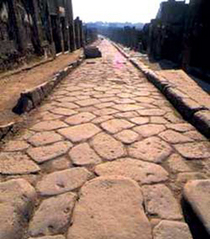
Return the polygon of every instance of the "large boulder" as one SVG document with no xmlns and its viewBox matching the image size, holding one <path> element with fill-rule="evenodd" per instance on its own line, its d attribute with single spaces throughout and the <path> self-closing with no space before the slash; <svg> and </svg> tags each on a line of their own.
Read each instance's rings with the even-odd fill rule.
<svg viewBox="0 0 210 239">
<path fill-rule="evenodd" d="M 84 50 L 84 54 L 86 59 L 95 58 L 102 57 L 102 53 L 101 52 L 98 48 L 93 46 L 88 46 L 90 47 L 85 47 Z"/>
</svg>

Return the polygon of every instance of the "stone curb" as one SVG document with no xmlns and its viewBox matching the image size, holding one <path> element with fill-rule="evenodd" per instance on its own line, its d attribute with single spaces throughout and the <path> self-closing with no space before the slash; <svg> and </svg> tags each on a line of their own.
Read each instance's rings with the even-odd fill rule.
<svg viewBox="0 0 210 239">
<path fill-rule="evenodd" d="M 83 53 L 82 53 L 78 60 L 75 61 L 70 64 L 62 70 L 56 73 L 51 79 L 46 82 L 39 85 L 32 89 L 27 90 L 21 93 L 17 103 L 15 107 L 11 110 L 15 113 L 21 115 L 21 114 L 30 112 L 33 109 L 37 107 L 41 103 L 44 98 L 48 96 L 51 92 L 66 76 L 72 72 L 72 70 L 79 66 L 84 60 L 85 59 Z M 0 126 L 0 141 L 9 133 L 13 130 L 17 123 L 13 122 L 12 122 L 5 125 Z"/>
<path fill-rule="evenodd" d="M 121 47 L 116 44 L 112 42 L 115 48 L 125 57 L 139 70 L 146 76 L 148 80 L 156 86 L 166 97 L 180 113 L 183 117 L 185 119 L 192 124 L 204 135 L 208 138 L 210 138 L 210 109 L 206 108 L 205 106 L 201 105 L 192 99 L 187 95 L 166 79 L 158 75 L 158 73 L 148 68 L 147 66 L 133 58 L 130 57 Z"/>
</svg>

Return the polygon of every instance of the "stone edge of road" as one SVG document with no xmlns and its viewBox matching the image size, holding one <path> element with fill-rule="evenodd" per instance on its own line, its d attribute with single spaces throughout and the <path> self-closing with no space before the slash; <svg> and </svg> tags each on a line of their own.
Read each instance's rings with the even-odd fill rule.
<svg viewBox="0 0 210 239">
<path fill-rule="evenodd" d="M 83 51 L 77 60 L 71 63 L 62 70 L 61 70 L 54 74 L 52 78 L 51 78 L 45 82 L 31 89 L 29 89 L 21 93 L 16 105 L 13 109 L 13 112 L 20 115 L 29 112 L 38 106 L 51 92 L 59 83 L 77 67 L 84 61 L 85 57 Z M 5 125 L 0 125 L 0 141 L 5 137 L 11 132 L 12 132 L 15 127 L 18 123 L 14 122 L 11 122 Z"/>
<path fill-rule="evenodd" d="M 144 64 L 131 57 L 117 44 L 111 41 L 110 41 L 117 50 L 126 58 L 132 63 L 132 65 L 142 72 L 151 83 L 160 90 L 163 94 L 181 114 L 185 120 L 186 120 L 196 127 L 200 132 L 208 138 L 210 138 L 210 109 L 202 105 L 195 101 L 171 83 L 165 78 L 158 75 L 158 73 L 150 69 Z"/>
</svg>

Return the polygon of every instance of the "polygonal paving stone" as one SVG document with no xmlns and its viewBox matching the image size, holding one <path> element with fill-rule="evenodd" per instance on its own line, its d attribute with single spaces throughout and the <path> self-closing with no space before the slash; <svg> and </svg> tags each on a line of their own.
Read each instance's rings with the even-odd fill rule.
<svg viewBox="0 0 210 239">
<path fill-rule="evenodd" d="M 175 145 L 176 150 L 180 153 L 183 157 L 191 159 L 199 159 L 206 158 L 210 157 L 210 143 L 208 142 L 195 142 L 191 143 L 184 143 Z"/>
<path fill-rule="evenodd" d="M 137 117 L 138 115 L 138 113 L 134 111 L 127 111 L 129 112 L 119 113 L 115 114 L 115 117 L 120 118 L 128 118 L 128 119 L 133 117 Z"/>
<path fill-rule="evenodd" d="M 73 168 L 57 172 L 52 173 L 44 176 L 41 181 L 38 182 L 36 187 L 39 192 L 42 196 L 49 196 L 61 194 L 65 192 L 71 191 L 80 187 L 88 180 L 92 177 L 92 174 L 84 168 L 78 167 L 77 168 Z"/>
<path fill-rule="evenodd" d="M 72 164 L 71 164 L 70 160 L 63 156 L 62 156 L 58 158 L 44 163 L 42 166 L 43 171 L 47 173 L 49 173 L 53 172 L 67 169 L 71 168 Z"/>
<path fill-rule="evenodd" d="M 163 116 L 166 112 L 164 110 L 158 109 L 149 109 L 145 110 L 138 110 L 138 113 L 142 116 Z"/>
<path fill-rule="evenodd" d="M 111 133 L 113 133 L 113 134 L 123 130 L 123 129 L 127 129 L 132 127 L 135 125 L 125 120 L 121 119 L 112 119 L 108 121 L 101 124 L 102 128 Z"/>
<path fill-rule="evenodd" d="M 62 103 L 65 102 L 63 103 L 68 102 L 72 102 L 76 100 L 76 98 L 75 97 L 71 97 L 67 96 L 69 97 L 65 97 L 57 99 L 57 101 Z"/>
<path fill-rule="evenodd" d="M 205 141 L 206 140 L 205 136 L 202 135 L 202 134 L 195 130 L 191 130 L 193 131 L 188 131 L 182 134 L 194 140 L 201 141 Z"/>
<path fill-rule="evenodd" d="M 59 120 L 51 120 L 53 121 L 48 121 L 40 122 L 34 125 L 31 129 L 31 130 L 43 132 L 41 131 L 49 131 L 58 129 L 66 127 L 67 127 L 69 126 L 65 123 Z"/>
<path fill-rule="evenodd" d="M 157 116 L 154 116 L 150 117 L 150 122 L 153 124 L 168 124 L 169 123 L 165 118 Z"/>
<path fill-rule="evenodd" d="M 163 131 L 160 135 L 159 133 L 159 137 L 160 137 L 164 140 L 169 143 L 175 144 L 180 143 L 190 142 L 194 141 L 190 138 L 186 136 L 185 136 L 182 134 L 172 130 L 168 130 L 164 132 Z"/>
<path fill-rule="evenodd" d="M 145 202 L 146 210 L 149 214 L 157 216 L 160 218 L 165 219 L 174 219 L 174 220 L 178 219 L 182 219 L 182 216 L 180 208 L 178 203 L 174 197 L 171 191 L 164 185 L 149 185 L 147 186 L 143 186 L 143 193 Z"/>
<path fill-rule="evenodd" d="M 115 103 L 120 104 L 134 104 L 137 102 L 135 100 L 127 98 L 120 98 L 122 99 L 118 99 L 114 101 Z"/>
<path fill-rule="evenodd" d="M 173 154 L 168 158 L 167 163 L 169 167 L 172 171 L 177 173 L 178 172 L 189 172 L 193 170 L 187 165 L 186 160 L 185 160 L 178 154 Z"/>
<path fill-rule="evenodd" d="M 21 239 L 24 237 L 25 227 L 23 227 L 31 216 L 35 202 L 36 197 L 36 193 L 34 189 L 26 180 L 22 179 L 18 179 L 14 180 L 10 180 L 2 183 L 0 183 L 0 200 L 1 204 L 0 209 L 0 239 Z"/>
<path fill-rule="evenodd" d="M 73 115 L 77 113 L 75 110 L 68 109 L 60 107 L 61 108 L 57 107 L 59 108 L 56 107 L 56 108 L 50 110 L 50 112 L 56 114 L 60 115 L 67 116 Z"/>
<path fill-rule="evenodd" d="M 11 152 L 20 151 L 27 150 L 25 149 L 29 148 L 30 145 L 28 144 L 24 141 L 10 141 L 5 145 L 4 150 L 4 151 Z"/>
<path fill-rule="evenodd" d="M 161 162 L 164 160 L 171 154 L 172 150 L 170 146 L 166 143 L 160 139 L 156 137 L 153 137 L 137 142 L 133 144 L 129 147 L 129 152 L 130 156 L 136 158 L 157 163 Z"/>
<path fill-rule="evenodd" d="M 93 124 L 91 123 L 85 123 L 87 124 L 83 124 L 66 128 L 64 129 L 58 130 L 59 133 L 65 137 L 73 142 L 78 142 L 86 140 L 92 137 L 96 134 L 102 130 Z"/>
<path fill-rule="evenodd" d="M 135 132 L 131 130 L 124 130 L 119 133 L 114 136 L 123 143 L 128 144 L 129 144 L 133 143 L 139 139 L 140 139 L 140 136 Z"/>
<path fill-rule="evenodd" d="M 141 96 L 143 97 L 135 97 L 134 99 L 139 102 L 145 103 L 149 103 L 150 104 L 154 102 L 156 100 L 153 98 L 149 97 L 145 97 Z"/>
<path fill-rule="evenodd" d="M 65 239 L 65 237 L 61 235 L 57 235 L 55 236 L 50 236 L 36 237 L 37 238 L 36 239 L 61 239 Z M 35 239 L 36 238 L 33 238 L 31 237 L 28 239 Z"/>
<path fill-rule="evenodd" d="M 40 170 L 39 166 L 32 161 L 31 161 L 27 155 L 20 153 L 0 153 L 0 174 L 10 175 L 21 174 L 27 174 L 39 172 Z"/>
<path fill-rule="evenodd" d="M 191 234 L 188 226 L 186 223 L 173 221 L 163 220 L 154 228 L 153 232 L 154 238 L 155 239 L 172 239 L 170 238 L 177 239 L 192 239 L 192 235 Z"/>
<path fill-rule="evenodd" d="M 81 191 L 81 196 L 79 201 L 74 210 L 73 221 L 72 225 L 69 229 L 67 237 L 69 239 L 96 239 L 103 238 L 136 239 L 152 239 L 150 224 L 143 210 L 143 205 L 142 207 L 143 199 L 139 186 L 134 181 L 127 178 L 119 177 L 100 177 L 85 184 Z"/>
<path fill-rule="evenodd" d="M 94 114 L 100 116 L 111 115 L 117 113 L 118 113 L 118 111 L 114 109 L 110 108 L 106 108 L 102 109 L 99 110 L 95 111 L 94 110 Z"/>
<path fill-rule="evenodd" d="M 124 159 L 119 159 L 115 161 L 102 164 L 96 166 L 95 171 L 97 175 L 102 176 L 107 176 L 118 175 L 128 177 L 142 184 L 148 184 L 161 182 L 166 181 L 168 177 L 168 173 L 160 166 L 152 163 L 142 162 L 144 161 L 137 160 L 130 158 L 122 158 Z"/>
<path fill-rule="evenodd" d="M 102 103 L 95 105 L 96 108 L 101 109 L 113 106 L 115 104 L 112 102 L 106 102 Z"/>
<path fill-rule="evenodd" d="M 66 119 L 65 118 L 65 122 L 71 125 L 74 125 L 86 123 L 94 119 L 96 116 L 89 112 L 83 112 L 81 113 L 80 113 L 76 115 L 70 117 Z"/>
<path fill-rule="evenodd" d="M 76 146 L 70 150 L 69 154 L 73 163 L 73 164 L 81 166 L 89 165 L 93 165 L 96 164 L 101 163 L 101 160 L 99 156 L 95 153 L 93 149 L 91 149 L 89 145 L 87 143 L 83 143 Z"/>
<path fill-rule="evenodd" d="M 183 123 L 183 118 L 182 120 L 181 116 L 177 115 L 176 116 L 174 112 L 170 112 L 166 114 L 165 113 L 164 118 L 172 123 L 176 124 Z"/>
<path fill-rule="evenodd" d="M 44 162 L 55 158 L 64 155 L 72 146 L 73 145 L 69 142 L 65 141 L 60 141 L 62 142 L 58 142 L 51 145 L 46 146 L 42 146 L 34 148 L 29 148 L 31 149 L 27 150 L 28 155 L 35 161 L 39 163 L 43 163 Z"/>
<path fill-rule="evenodd" d="M 179 173 L 177 176 L 177 182 L 183 184 L 187 183 L 188 181 L 200 179 L 206 179 L 206 177 L 203 173 L 197 172 L 186 172 L 182 173 Z"/>
<path fill-rule="evenodd" d="M 79 108 L 79 106 L 73 103 L 69 102 L 65 102 L 61 103 L 58 103 L 55 105 L 63 108 L 71 109 L 75 109 Z"/>
<path fill-rule="evenodd" d="M 104 122 L 108 120 L 113 118 L 114 117 L 110 115 L 106 115 L 104 116 L 98 117 L 93 120 L 92 123 L 97 124 L 103 123 Z"/>
<path fill-rule="evenodd" d="M 186 132 L 194 129 L 194 128 L 191 124 L 185 123 L 178 123 L 176 124 L 168 124 L 165 126 L 169 129 L 175 130 L 179 132 Z"/>
<path fill-rule="evenodd" d="M 37 133 L 28 139 L 28 143 L 29 141 L 32 145 L 37 146 L 42 146 L 48 144 L 54 143 L 62 140 L 64 138 L 58 134 L 54 132 L 39 132 L 41 133 Z"/>
<path fill-rule="evenodd" d="M 100 133 L 93 138 L 92 143 L 93 146 L 97 153 L 103 158 L 107 160 L 112 160 L 120 157 L 124 155 L 125 154 L 125 150 L 122 143 L 116 140 L 112 137 L 109 135 L 104 133 Z"/>
<path fill-rule="evenodd" d="M 129 111 L 133 111 L 137 110 L 142 109 L 142 107 L 135 104 L 118 104 L 114 106 L 113 107 L 113 108 L 123 112 Z"/>
<path fill-rule="evenodd" d="M 144 137 L 148 137 L 153 136 L 158 134 L 166 129 L 164 125 L 152 124 L 145 124 L 147 125 L 142 125 L 134 128 L 133 130 L 137 132 Z"/>
<path fill-rule="evenodd" d="M 134 123 L 139 125 L 143 125 L 149 123 L 149 118 L 145 117 L 136 117 L 129 120 Z"/>
<path fill-rule="evenodd" d="M 36 211 L 33 218 L 30 223 L 29 228 L 29 234 L 32 236 L 47 235 L 51 235 L 55 234 L 62 233 L 64 232 L 64 228 L 68 226 L 70 222 L 71 216 L 76 200 L 76 195 L 72 193 L 67 193 L 61 195 L 44 200 Z"/>
<path fill-rule="evenodd" d="M 184 190 L 184 197 L 190 205 L 192 209 L 196 216 L 197 216 L 208 233 L 210 236 L 210 214 L 209 210 L 210 200 L 210 181 L 209 179 L 207 180 L 196 180 L 190 181 L 185 185 Z"/>
<path fill-rule="evenodd" d="M 84 106 L 88 106 L 95 105 L 100 103 L 100 101 L 96 99 L 84 99 L 86 100 L 76 101 L 77 104 L 84 107 Z"/>
</svg>

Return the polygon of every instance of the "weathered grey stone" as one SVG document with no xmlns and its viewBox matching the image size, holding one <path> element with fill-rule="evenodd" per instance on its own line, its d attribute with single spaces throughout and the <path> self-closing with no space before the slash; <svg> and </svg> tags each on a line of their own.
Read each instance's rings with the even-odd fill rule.
<svg viewBox="0 0 210 239">
<path fill-rule="evenodd" d="M 170 238 L 177 239 L 192 239 L 192 235 L 191 234 L 188 226 L 186 223 L 173 221 L 162 220 L 154 229 L 153 231 L 154 239 L 172 239 Z"/>
<path fill-rule="evenodd" d="M 157 216 L 160 218 L 165 219 L 182 219 L 181 211 L 179 206 L 171 191 L 164 185 L 152 185 L 150 186 L 143 186 L 143 191 L 146 209 L 149 214 Z"/>
<path fill-rule="evenodd" d="M 148 184 L 160 182 L 167 180 L 168 176 L 168 173 L 160 166 L 156 164 L 144 162 L 139 160 L 137 160 L 130 158 L 123 158 L 117 160 L 113 162 L 110 162 L 98 165 L 95 169 L 96 174 L 100 176 L 109 176 L 116 175 L 128 177 L 142 184 Z"/>
<path fill-rule="evenodd" d="M 160 139 L 156 137 L 152 137 L 141 141 L 137 142 L 133 144 L 129 147 L 129 155 L 132 157 L 140 159 L 147 161 L 154 162 L 159 163 L 157 162 L 161 162 L 164 160 L 169 156 L 172 151 L 171 147 L 166 143 Z"/>
<path fill-rule="evenodd" d="M 122 143 L 116 140 L 112 137 L 109 135 L 104 133 L 100 133 L 94 137 L 92 143 L 93 147 L 98 154 L 103 158 L 107 160 L 112 160 L 120 157 L 124 155 L 125 154 L 125 150 Z"/>
<path fill-rule="evenodd" d="M 30 218 L 35 202 L 36 197 L 36 193 L 34 189 L 26 180 L 22 179 L 18 179 L 16 180 L 11 180 L 6 182 L 0 183 L 0 200 L 1 204 L 0 209 L 0 239 L 22 239 L 24 231 L 24 226 L 28 218 Z"/>
<path fill-rule="evenodd" d="M 144 213 L 142 204 L 143 200 L 142 194 L 137 184 L 132 180 L 122 177 L 115 177 L 99 177 L 89 182 L 82 188 L 80 200 L 76 206 L 74 213 L 72 225 L 69 229 L 67 239 L 78 239 L 80 238 L 85 239 L 111 238 L 122 239 L 150 239 L 152 238 L 150 225 Z"/>
<path fill-rule="evenodd" d="M 37 147 L 35 148 L 31 148 L 28 150 L 27 151 L 28 155 L 35 161 L 38 163 L 42 163 L 52 159 L 56 158 L 65 154 L 72 146 L 72 145 L 70 142 L 66 141 L 62 141 L 50 145 Z"/>
<path fill-rule="evenodd" d="M 185 185 L 183 193 L 185 200 L 191 205 L 192 209 L 198 218 L 199 218 L 206 230 L 209 234 L 210 236 L 210 213 L 209 209 L 210 205 L 210 181 L 209 179 L 207 180 L 194 180 L 190 181 Z"/>
<path fill-rule="evenodd" d="M 4 153 L 0 153 L 0 174 L 10 175 L 21 174 L 27 174 L 39 172 L 40 170 L 39 166 L 32 161 L 31 161 L 27 155 L 20 153 L 6 153 L 2 152 Z"/>
<path fill-rule="evenodd" d="M 63 233 L 65 229 L 69 224 L 70 222 L 71 216 L 75 203 L 76 199 L 76 195 L 72 193 L 67 193 L 61 195 L 44 200 L 36 211 L 33 218 L 30 223 L 29 228 L 29 233 L 31 236 L 50 235 L 61 233 Z"/>
<path fill-rule="evenodd" d="M 71 191 L 80 187 L 88 180 L 92 177 L 92 174 L 84 168 L 78 168 L 73 168 L 53 173 L 44 176 L 41 181 L 38 182 L 36 187 L 42 196 L 48 196 L 57 195 L 66 192 Z"/>
</svg>

